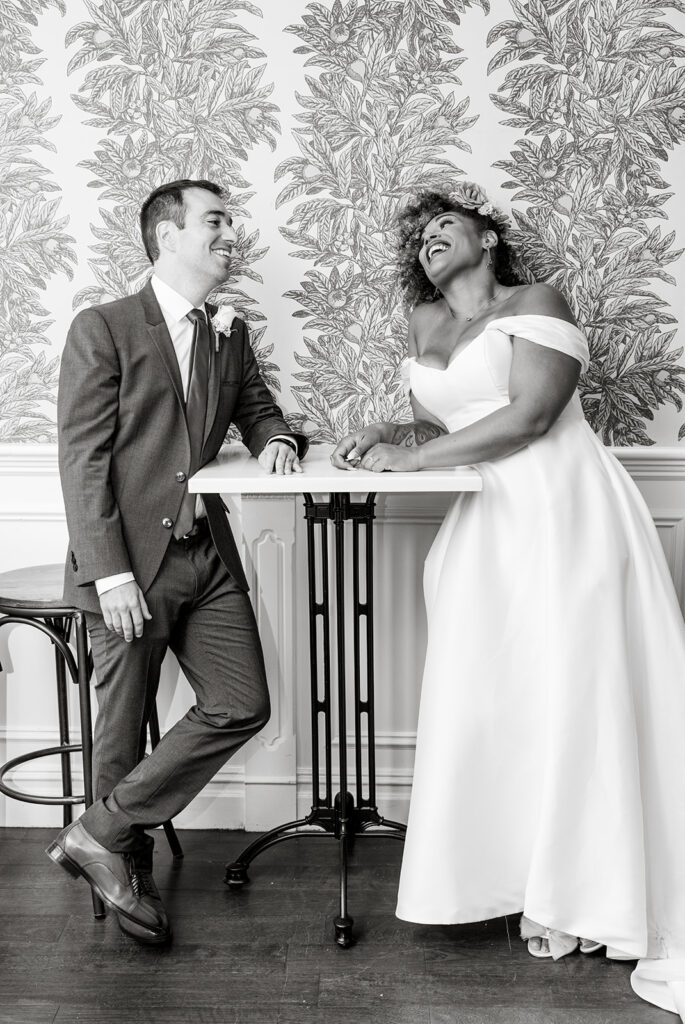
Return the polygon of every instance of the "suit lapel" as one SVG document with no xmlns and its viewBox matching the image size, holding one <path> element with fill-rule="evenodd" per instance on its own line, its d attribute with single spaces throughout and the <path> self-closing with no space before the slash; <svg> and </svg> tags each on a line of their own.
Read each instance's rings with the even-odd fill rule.
<svg viewBox="0 0 685 1024">
<path fill-rule="evenodd" d="M 185 405 L 181 375 L 173 344 L 157 299 L 149 281 L 139 294 L 143 306 L 148 332 L 162 359 L 170 378 L 181 406 L 185 413 Z"/>
</svg>

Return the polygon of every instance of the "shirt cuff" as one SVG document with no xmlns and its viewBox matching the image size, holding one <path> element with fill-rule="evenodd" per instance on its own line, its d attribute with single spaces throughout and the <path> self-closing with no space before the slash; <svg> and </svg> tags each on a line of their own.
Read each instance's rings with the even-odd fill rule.
<svg viewBox="0 0 685 1024">
<path fill-rule="evenodd" d="M 134 581 L 135 578 L 133 572 L 125 572 L 104 578 L 95 580 L 95 585 L 98 596 L 100 596 L 108 591 L 126 583 Z"/>
<path fill-rule="evenodd" d="M 267 440 L 266 445 L 274 441 L 281 441 L 291 446 L 297 455 L 298 450 L 298 446 L 295 438 L 289 435 L 274 435 Z"/>
</svg>

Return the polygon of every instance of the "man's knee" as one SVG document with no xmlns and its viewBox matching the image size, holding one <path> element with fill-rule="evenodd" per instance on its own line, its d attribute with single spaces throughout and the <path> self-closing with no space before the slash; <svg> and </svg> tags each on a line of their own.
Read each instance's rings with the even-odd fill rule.
<svg viewBox="0 0 685 1024">
<path fill-rule="evenodd" d="M 271 714 L 271 707 L 268 689 L 265 682 L 261 689 L 254 694 L 254 698 L 247 707 L 243 710 L 245 725 L 256 732 L 263 728 L 268 722 Z"/>
<path fill-rule="evenodd" d="M 256 733 L 266 725 L 270 717 L 271 709 L 268 689 L 265 683 L 248 694 L 242 694 L 240 698 L 212 708 L 205 707 L 200 709 L 203 717 L 206 722 L 216 728 L 225 730 L 246 729 Z"/>
</svg>

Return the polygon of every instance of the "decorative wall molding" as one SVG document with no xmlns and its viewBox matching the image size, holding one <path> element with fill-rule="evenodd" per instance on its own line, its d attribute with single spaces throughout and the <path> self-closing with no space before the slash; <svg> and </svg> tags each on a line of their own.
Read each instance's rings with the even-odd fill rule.
<svg viewBox="0 0 685 1024">
<path fill-rule="evenodd" d="M 414 749 L 416 741 L 416 730 L 402 731 L 393 732 L 389 731 L 376 730 L 375 737 L 375 745 L 377 750 L 383 749 L 402 748 Z M 347 732 L 347 744 L 348 750 L 353 751 L 355 746 L 355 738 L 353 732 Z M 368 746 L 368 738 L 363 735 L 361 745 L 364 747 Z M 339 736 L 333 737 L 333 745 L 337 747 L 339 744 Z"/>
<path fill-rule="evenodd" d="M 235 786 L 290 786 L 296 784 L 296 776 L 264 775 L 247 777 L 243 768 L 227 769 L 220 770 L 206 786 L 205 790 L 215 790 Z M 36 783 L 45 783 L 54 788 L 58 789 L 61 777 L 59 768 L 39 770 L 20 766 L 6 775 L 6 780 L 9 785 L 22 785 L 27 782 Z M 72 769 L 72 779 L 75 791 L 83 782 L 83 775 L 81 769 L 74 765 Z M 34 764 L 39 762 L 30 762 Z"/>
<path fill-rule="evenodd" d="M 273 496 L 276 500 L 265 502 L 260 497 L 243 495 L 227 499 L 237 545 L 241 551 L 251 589 L 251 598 L 261 639 L 271 699 L 272 716 L 266 726 L 247 746 L 243 814 L 244 827 L 253 831 L 270 827 L 276 822 L 295 814 L 296 800 L 295 771 L 297 739 L 295 721 L 295 707 L 298 680 L 295 655 L 296 632 L 294 576 L 297 557 L 295 534 L 295 504 L 292 496 Z M 279 780 L 273 784 L 258 781 L 268 777 Z"/>
<path fill-rule="evenodd" d="M 62 523 L 66 521 L 65 513 L 57 511 L 53 512 L 38 512 L 20 509 L 15 511 L 0 511 L 0 522 L 58 522 Z"/>
<path fill-rule="evenodd" d="M 287 616 L 289 612 L 289 595 L 284 588 L 286 577 L 286 544 L 272 528 L 262 530 L 252 543 L 251 548 L 253 569 L 251 584 L 253 591 L 258 587 L 259 581 L 269 578 L 275 585 L 275 608 L 266 608 L 263 598 L 256 603 L 255 614 L 260 637 L 264 637 L 267 627 L 275 632 L 273 648 L 276 656 L 287 652 L 292 642 L 287 635 Z M 288 723 L 284 707 L 286 682 L 282 670 L 278 674 L 278 684 L 271 696 L 272 713 L 269 725 L 254 740 L 267 749 L 273 749 L 282 741 L 287 731 Z"/>
<path fill-rule="evenodd" d="M 381 767 L 376 770 L 376 780 L 377 786 L 388 787 L 411 787 L 413 779 L 413 772 L 411 768 L 394 769 Z M 312 782 L 312 771 L 307 768 L 298 768 L 296 778 L 298 789 L 298 798 L 301 794 L 300 789 L 311 794 Z M 368 776 L 364 772 L 361 776 L 365 782 Z M 337 774 L 333 771 L 333 780 L 337 782 Z"/>
<path fill-rule="evenodd" d="M 55 729 L 23 728 L 14 728 L 0 725 L 0 743 L 22 743 L 24 749 L 28 750 L 33 748 L 46 747 L 59 744 L 59 732 Z M 78 729 L 74 731 L 74 741 L 76 741 Z"/>
<path fill-rule="evenodd" d="M 655 446 L 649 447 L 620 448 L 614 447 L 607 448 L 621 463 L 635 480 L 678 480 L 685 481 L 685 448 L 676 446 Z"/>
<path fill-rule="evenodd" d="M 5 727 L 0 727 L 0 751 L 7 751 L 0 754 L 0 760 L 5 760 L 22 753 L 56 745 L 60 742 L 57 730 L 30 728 L 32 729 Z M 265 785 L 293 785 L 296 781 L 296 775 L 264 774 L 251 774 L 248 778 L 244 764 L 230 762 L 219 770 L 209 784 L 209 787 L 244 785 L 256 786 Z M 59 755 L 50 755 L 56 763 L 49 765 L 47 756 L 45 762 L 37 761 L 16 767 L 7 777 L 9 784 L 19 784 L 18 780 L 58 785 L 61 778 L 60 766 L 57 762 Z M 82 784 L 83 776 L 78 753 L 72 759 L 72 777 L 75 785 Z M 78 725 L 72 727 L 72 742 L 79 742 Z"/>
<path fill-rule="evenodd" d="M 20 476 L 29 475 L 34 478 L 45 475 L 53 476 L 58 474 L 57 450 L 57 444 L 4 443 L 0 445 L 0 476 Z"/>
<path fill-rule="evenodd" d="M 615 455 L 631 474 L 646 479 L 662 478 L 669 479 L 675 476 L 685 478 L 685 446 L 655 446 L 633 448 L 609 447 L 608 450 Z M 0 475 L 29 475 L 34 476 L 44 474 L 53 475 L 58 473 L 57 444 L 0 443 Z M 266 501 L 276 501 L 283 500 L 281 496 L 249 495 L 245 494 L 245 498 L 252 499 L 256 497 Z"/>
<path fill-rule="evenodd" d="M 310 730 L 306 550 L 306 528 L 299 497 L 253 495 L 229 500 L 232 524 L 252 588 L 251 596 L 263 641 L 274 714 L 263 734 L 249 743 L 240 755 L 220 772 L 178 819 L 182 827 L 266 829 L 308 813 L 311 802 Z M 379 495 L 375 546 L 377 599 L 376 650 L 387 652 L 376 664 L 376 739 L 377 789 L 380 812 L 387 817 L 406 821 L 411 784 L 416 718 L 425 633 L 421 581 L 422 560 L 452 498 L 448 494 Z M 0 560 L 0 569 L 61 559 L 65 531 L 57 470 L 56 445 L 0 445 L 0 524 L 12 543 Z M 5 670 L 0 675 L 0 760 L 58 742 L 54 722 L 54 667 L 51 649 L 8 629 L 0 632 L 0 652 Z M 640 488 L 653 516 L 680 600 L 685 607 L 685 448 L 658 447 L 614 451 Z M 53 824 L 59 820 L 59 809 L 0 799 L 0 823 L 29 827 Z M 14 773 L 17 783 L 37 792 L 59 792 L 59 760 L 30 764 Z M 190 693 L 178 688 L 175 671 L 173 690 L 164 690 L 171 702 L 162 719 L 166 726 L 185 710 Z M 380 597 L 402 577 L 402 604 L 390 614 Z M 76 693 L 70 693 L 73 736 L 78 735 Z M 82 784 L 77 758 L 73 773 L 75 790 Z M 346 740 L 352 765 L 353 735 L 349 731 Z"/>
<path fill-rule="evenodd" d="M 675 527 L 685 520 L 685 508 L 675 509 L 661 509 L 655 508 L 651 510 L 652 517 L 657 528 L 662 527 Z"/>
<path fill-rule="evenodd" d="M 416 524 L 439 526 L 443 519 L 446 511 L 454 496 L 448 493 L 435 493 L 423 495 L 407 494 L 394 495 L 390 494 L 378 496 L 376 506 L 376 519 L 380 525 L 393 525 Z"/>
</svg>

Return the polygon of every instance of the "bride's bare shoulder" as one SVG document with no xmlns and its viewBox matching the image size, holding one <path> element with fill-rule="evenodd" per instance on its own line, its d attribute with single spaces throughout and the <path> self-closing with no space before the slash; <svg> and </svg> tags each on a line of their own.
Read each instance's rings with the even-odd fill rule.
<svg viewBox="0 0 685 1024">
<path fill-rule="evenodd" d="M 543 283 L 534 283 L 536 284 L 518 286 L 510 299 L 511 315 L 541 315 L 553 317 L 564 320 L 575 326 L 576 322 L 566 300 L 559 290 L 550 285 Z"/>
<path fill-rule="evenodd" d="M 420 351 L 427 332 L 436 324 L 445 313 L 440 310 L 441 302 L 425 302 L 415 306 L 409 318 L 408 341 L 408 354 L 415 357 Z"/>
</svg>

